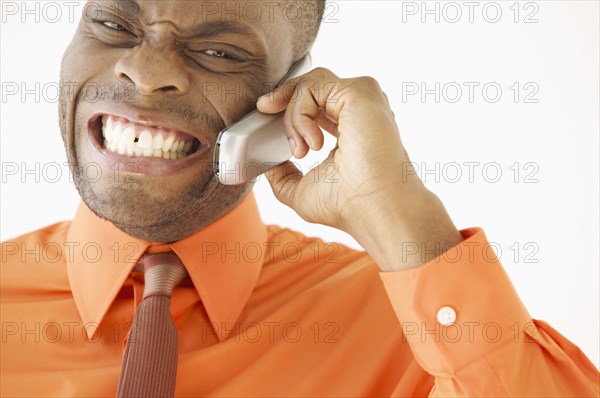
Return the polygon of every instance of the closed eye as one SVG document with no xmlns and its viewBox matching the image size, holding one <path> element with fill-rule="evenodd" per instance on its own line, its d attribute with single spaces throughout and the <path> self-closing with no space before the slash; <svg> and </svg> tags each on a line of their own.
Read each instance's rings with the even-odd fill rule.
<svg viewBox="0 0 600 398">
<path fill-rule="evenodd" d="M 127 29 L 122 25 L 115 22 L 107 21 L 101 23 L 103 24 L 103 25 L 110 29 L 118 31 L 127 31 Z"/>
<path fill-rule="evenodd" d="M 92 31 L 96 39 L 112 47 L 123 48 L 130 48 L 139 43 L 139 37 L 132 31 L 136 31 L 126 22 L 122 21 L 111 15 L 102 15 L 97 19 L 92 20 Z"/>
<path fill-rule="evenodd" d="M 219 58 L 234 58 L 226 52 L 221 50 L 210 49 L 203 51 L 203 52 L 208 55 Z"/>
</svg>

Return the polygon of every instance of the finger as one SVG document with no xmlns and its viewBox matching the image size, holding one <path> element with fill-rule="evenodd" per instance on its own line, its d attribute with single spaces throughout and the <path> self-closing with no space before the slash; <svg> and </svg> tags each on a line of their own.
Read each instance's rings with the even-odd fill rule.
<svg viewBox="0 0 600 398">
<path fill-rule="evenodd" d="M 293 99 L 296 92 L 296 85 L 307 79 L 314 81 L 324 81 L 329 82 L 325 85 L 331 87 L 327 90 L 330 95 L 331 93 L 332 83 L 338 80 L 338 77 L 326 68 L 316 68 L 306 74 L 289 80 L 283 83 L 271 92 L 260 97 L 257 101 L 257 107 L 261 112 L 268 113 L 277 113 L 283 111 Z M 324 102 L 327 98 L 323 98 Z"/>
<path fill-rule="evenodd" d="M 279 201 L 288 206 L 293 208 L 293 201 L 298 184 L 303 177 L 302 172 L 298 169 L 294 163 L 290 161 L 287 161 L 267 171 L 265 175 L 272 189 L 275 196 Z"/>
<path fill-rule="evenodd" d="M 301 94 L 296 97 L 297 101 L 290 103 L 288 113 L 291 113 L 291 120 L 294 128 L 305 140 L 310 148 L 314 150 L 318 150 L 322 148 L 324 141 L 323 133 L 318 125 L 316 121 L 320 113 L 319 107 L 315 100 L 307 83 L 303 83 L 298 86 L 297 91 Z"/>
<path fill-rule="evenodd" d="M 317 68 L 307 74 L 286 82 L 272 92 L 261 97 L 257 102 L 257 107 L 259 111 L 267 113 L 276 113 L 286 110 L 284 117 L 284 124 L 292 154 L 297 158 L 302 158 L 308 153 L 309 149 L 317 150 L 321 149 L 324 143 L 324 136 L 316 120 L 325 109 L 319 105 L 321 101 L 325 105 L 329 97 L 336 86 L 334 80 L 339 79 L 332 72 L 322 68 Z M 337 129 L 325 120 L 324 124 L 337 136 Z"/>
<path fill-rule="evenodd" d="M 257 109 L 262 112 L 271 114 L 280 112 L 286 109 L 290 101 L 293 99 L 298 78 L 296 78 L 285 82 L 271 92 L 260 97 L 257 101 Z"/>
<path fill-rule="evenodd" d="M 333 136 L 336 137 L 338 136 L 338 127 L 337 123 L 330 119 L 327 115 L 323 110 L 320 110 L 319 116 L 317 117 L 316 121 L 319 126 L 319 127 L 328 132 Z"/>
<path fill-rule="evenodd" d="M 309 152 L 309 147 L 303 136 L 297 131 L 293 125 L 292 118 L 292 113 L 288 110 L 284 115 L 283 124 L 284 122 L 285 133 L 288 139 L 293 156 L 299 159 L 305 156 Z"/>
<path fill-rule="evenodd" d="M 271 114 L 275 114 L 285 110 L 289 102 L 290 101 L 280 96 L 275 97 L 274 93 L 272 92 L 260 97 L 257 101 L 256 105 L 258 110 L 263 113 Z"/>
</svg>

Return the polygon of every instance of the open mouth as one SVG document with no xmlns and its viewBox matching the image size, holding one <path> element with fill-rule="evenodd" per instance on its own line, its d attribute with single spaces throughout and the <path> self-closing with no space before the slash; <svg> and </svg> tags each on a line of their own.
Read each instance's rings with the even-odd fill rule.
<svg viewBox="0 0 600 398">
<path fill-rule="evenodd" d="M 92 132 L 98 144 L 106 151 L 127 157 L 136 158 L 158 158 L 166 160 L 177 160 L 190 156 L 201 148 L 207 146 L 191 135 L 169 128 L 158 126 L 149 126 L 136 123 L 122 117 L 104 114 L 91 121 Z"/>
</svg>

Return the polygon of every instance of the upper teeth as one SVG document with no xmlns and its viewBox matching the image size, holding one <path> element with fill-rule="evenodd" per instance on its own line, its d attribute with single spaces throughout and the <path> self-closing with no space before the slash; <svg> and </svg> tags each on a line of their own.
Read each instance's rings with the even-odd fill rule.
<svg viewBox="0 0 600 398">
<path fill-rule="evenodd" d="M 187 156 L 193 144 L 193 140 L 178 138 L 175 132 L 160 128 L 143 126 L 130 122 L 124 119 L 118 119 L 112 116 L 106 116 L 102 118 L 103 125 L 102 128 L 102 134 L 104 138 L 103 146 L 110 151 L 129 156 L 150 156 L 161 157 L 165 159 L 177 159 Z"/>
</svg>

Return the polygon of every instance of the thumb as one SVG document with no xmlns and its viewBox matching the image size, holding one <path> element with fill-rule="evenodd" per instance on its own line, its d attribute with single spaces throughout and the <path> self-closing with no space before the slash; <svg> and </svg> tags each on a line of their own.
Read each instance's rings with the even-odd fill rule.
<svg viewBox="0 0 600 398">
<path fill-rule="evenodd" d="M 279 201 L 288 206 L 293 208 L 292 206 L 296 190 L 303 175 L 299 168 L 291 161 L 289 160 L 267 171 L 265 175 L 272 189 L 275 196 Z"/>
</svg>

